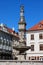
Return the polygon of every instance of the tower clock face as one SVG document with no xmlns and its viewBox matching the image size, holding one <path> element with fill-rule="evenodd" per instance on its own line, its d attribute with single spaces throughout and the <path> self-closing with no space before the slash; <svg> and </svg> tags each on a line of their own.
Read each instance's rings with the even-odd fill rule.
<svg viewBox="0 0 43 65">
<path fill-rule="evenodd" d="M 24 24 L 20 24 L 22 25 L 19 25 L 19 29 L 25 29 L 25 25 Z"/>
</svg>

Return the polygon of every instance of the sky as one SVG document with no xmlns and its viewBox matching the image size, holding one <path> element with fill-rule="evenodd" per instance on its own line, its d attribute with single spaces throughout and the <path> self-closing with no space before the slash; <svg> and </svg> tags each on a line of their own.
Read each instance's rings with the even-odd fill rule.
<svg viewBox="0 0 43 65">
<path fill-rule="evenodd" d="M 43 0 L 0 0 L 0 23 L 2 23 L 6 25 L 8 27 L 12 29 L 14 26 L 14 28 L 17 33 L 18 29 L 18 23 L 20 19 L 20 7 L 23 3 L 24 6 L 24 9 L 25 13 L 24 11 L 25 19 L 25 20 L 27 24 L 26 28 L 27 30 L 42 20 L 43 20 Z"/>
</svg>

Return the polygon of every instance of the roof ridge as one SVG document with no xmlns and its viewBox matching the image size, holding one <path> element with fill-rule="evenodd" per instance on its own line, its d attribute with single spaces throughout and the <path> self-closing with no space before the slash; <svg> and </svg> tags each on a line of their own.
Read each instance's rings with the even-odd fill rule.
<svg viewBox="0 0 43 65">
<path fill-rule="evenodd" d="M 39 26 L 39 24 L 43 24 L 43 20 L 39 22 L 30 28 L 29 28 L 28 32 L 30 30 L 43 30 L 43 26 Z"/>
</svg>

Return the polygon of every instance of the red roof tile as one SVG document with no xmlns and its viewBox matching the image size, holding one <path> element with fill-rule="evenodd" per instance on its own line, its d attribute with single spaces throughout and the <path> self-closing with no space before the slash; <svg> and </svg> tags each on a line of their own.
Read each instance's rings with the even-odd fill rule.
<svg viewBox="0 0 43 65">
<path fill-rule="evenodd" d="M 7 30 L 9 33 L 10 34 L 14 36 L 19 38 L 18 34 L 16 32 L 9 28 L 5 26 L 4 26 Z M 1 29 L 1 25 L 0 27 Z"/>
<path fill-rule="evenodd" d="M 39 30 L 43 30 L 43 20 L 41 21 L 37 24 L 30 28 L 28 31 L 32 31 Z"/>
<path fill-rule="evenodd" d="M 19 37 L 17 33 L 11 29 L 9 28 L 7 28 L 8 32 L 13 35 L 16 37 Z M 12 34 L 12 33 L 13 33 L 14 34 Z"/>
</svg>

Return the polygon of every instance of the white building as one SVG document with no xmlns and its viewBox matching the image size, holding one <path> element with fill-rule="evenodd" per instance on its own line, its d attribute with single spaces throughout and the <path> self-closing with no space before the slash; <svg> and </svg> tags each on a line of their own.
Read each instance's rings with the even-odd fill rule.
<svg viewBox="0 0 43 65">
<path fill-rule="evenodd" d="M 27 46 L 30 46 L 32 48 L 26 52 L 27 54 L 27 59 L 30 60 L 43 60 L 43 21 L 40 22 L 28 30 L 27 29 L 26 38 L 27 42 L 26 40 L 27 44 Z"/>
</svg>

